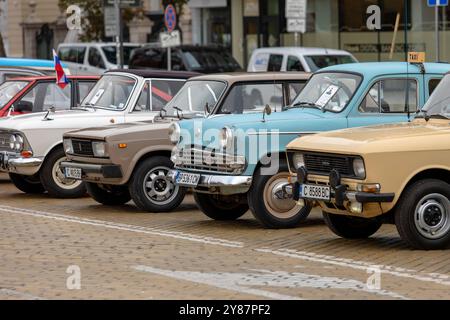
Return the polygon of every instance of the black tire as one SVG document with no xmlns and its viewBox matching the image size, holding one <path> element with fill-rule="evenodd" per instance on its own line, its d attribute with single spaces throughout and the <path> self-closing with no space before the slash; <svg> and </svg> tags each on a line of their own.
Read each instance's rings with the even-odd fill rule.
<svg viewBox="0 0 450 320">
<path fill-rule="evenodd" d="M 21 191 L 25 193 L 32 194 L 40 194 L 45 192 L 45 190 L 40 181 L 39 176 L 40 175 L 27 176 L 13 173 L 9 173 L 9 175 L 10 179 L 15 186 L 17 188 Z"/>
<path fill-rule="evenodd" d="M 281 190 L 280 186 L 286 182 L 289 175 L 289 170 L 286 160 L 280 158 L 278 172 L 274 175 L 263 175 L 263 167 L 260 167 L 255 173 L 252 186 L 247 195 L 249 206 L 256 219 L 265 227 L 277 229 L 298 227 L 297 226 L 308 217 L 312 209 L 312 205 L 308 202 L 302 207 L 296 205 L 295 201 L 291 199 L 279 199 L 273 194 L 273 190 L 277 191 Z"/>
<path fill-rule="evenodd" d="M 425 179 L 416 182 L 405 189 L 400 198 L 395 213 L 395 223 L 398 231 L 401 237 L 407 244 L 416 249 L 428 250 L 443 249 L 450 247 L 450 184 L 441 180 L 433 179 Z M 441 222 L 441 229 L 435 229 L 433 234 L 427 228 L 435 224 L 440 225 Z M 440 217 L 440 220 L 434 220 Z"/>
<path fill-rule="evenodd" d="M 86 193 L 86 188 L 84 182 L 65 178 L 61 169 L 59 168 L 58 163 L 66 159 L 66 156 L 62 148 L 63 147 L 58 147 L 49 154 L 47 156 L 40 170 L 40 179 L 43 186 L 50 196 L 56 198 L 78 198 L 84 196 Z"/>
<path fill-rule="evenodd" d="M 205 215 L 214 220 L 222 221 L 226 221 L 235 220 L 239 218 L 245 214 L 249 209 L 248 205 L 242 202 L 237 195 L 229 196 L 207 194 L 194 192 L 194 197 L 195 201 L 199 208 Z"/>
<path fill-rule="evenodd" d="M 123 205 L 131 201 L 131 197 L 128 188 L 125 186 L 101 185 L 94 183 L 86 183 L 87 193 L 96 201 L 104 205 L 111 206 Z"/>
<path fill-rule="evenodd" d="M 382 224 L 381 220 L 375 218 L 371 219 L 348 216 L 326 213 L 328 212 L 323 212 L 323 215 L 325 222 L 331 231 L 337 235 L 343 238 L 350 239 L 364 239 L 369 237 L 378 231 Z"/>
<path fill-rule="evenodd" d="M 173 210 L 179 206 L 185 197 L 186 192 L 186 188 L 175 186 L 171 180 L 166 178 L 168 171 L 173 168 L 173 164 L 168 157 L 160 156 L 154 156 L 144 160 L 138 164 L 129 183 L 129 192 L 133 200 L 139 209 L 149 212 L 167 212 Z M 151 179 L 151 173 L 157 171 L 158 174 L 157 179 Z M 152 187 L 147 187 L 147 183 L 149 182 Z"/>
</svg>

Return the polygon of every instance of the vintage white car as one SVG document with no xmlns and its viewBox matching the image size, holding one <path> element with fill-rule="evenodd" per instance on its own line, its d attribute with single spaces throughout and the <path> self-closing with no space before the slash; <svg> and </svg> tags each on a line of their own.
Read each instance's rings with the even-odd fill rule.
<svg viewBox="0 0 450 320">
<path fill-rule="evenodd" d="M 152 120 L 180 89 L 188 78 L 198 74 L 185 72 L 150 71 L 136 70 L 118 70 L 105 73 L 83 101 L 79 107 L 72 110 L 54 112 L 50 110 L 46 112 L 0 119 L 0 171 L 8 172 L 11 179 L 17 188 L 26 193 L 41 193 L 47 191 L 50 196 L 62 198 L 72 198 L 84 195 L 86 191 L 84 182 L 66 178 L 60 167 L 60 163 L 66 159 L 63 146 L 63 134 L 76 129 L 128 122 Z M 79 144 L 80 152 L 92 152 L 100 158 L 105 151 L 101 143 L 91 147 L 95 150 L 82 150 L 87 146 Z"/>
</svg>

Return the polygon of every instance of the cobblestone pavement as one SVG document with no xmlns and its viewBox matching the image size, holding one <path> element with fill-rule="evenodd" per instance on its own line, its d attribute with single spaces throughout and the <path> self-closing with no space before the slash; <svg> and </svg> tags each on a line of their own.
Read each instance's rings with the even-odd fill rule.
<svg viewBox="0 0 450 320">
<path fill-rule="evenodd" d="M 142 213 L 131 204 L 119 207 L 104 207 L 87 198 L 72 200 L 51 199 L 45 195 L 26 195 L 19 192 L 7 181 L 0 179 L 0 299 L 411 299 L 450 299 L 450 251 L 412 251 L 400 239 L 394 226 L 386 225 L 371 239 L 352 241 L 338 238 L 326 228 L 319 212 L 314 212 L 301 227 L 288 230 L 263 230 L 249 213 L 239 220 L 231 222 L 210 221 L 197 210 L 190 195 L 176 212 L 160 214 Z"/>
</svg>

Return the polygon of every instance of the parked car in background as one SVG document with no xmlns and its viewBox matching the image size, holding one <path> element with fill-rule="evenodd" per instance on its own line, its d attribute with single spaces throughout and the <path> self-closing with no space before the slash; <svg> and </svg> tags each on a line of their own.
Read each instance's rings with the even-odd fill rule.
<svg viewBox="0 0 450 320">
<path fill-rule="evenodd" d="M 23 76 L 32 75 L 40 75 L 38 74 L 29 74 L 30 70 L 34 70 L 42 73 L 48 75 L 55 75 L 55 68 L 53 60 L 34 59 L 14 58 L 0 58 L 0 69 L 6 68 L 23 69 L 24 72 L 28 72 Z M 66 63 L 62 63 L 62 66 L 66 74 L 66 75 L 70 75 L 70 71 Z"/>
<path fill-rule="evenodd" d="M 17 115 L 46 111 L 50 108 L 57 110 L 65 110 L 75 108 L 84 98 L 95 84 L 99 78 L 95 76 L 68 76 L 69 83 L 63 90 L 56 84 L 55 77 L 45 76 L 39 77 L 32 77 L 14 78 L 5 82 L 0 85 L 0 117 L 5 117 L 11 115 Z"/>
<path fill-rule="evenodd" d="M 353 63 L 358 62 L 356 58 L 347 51 L 333 49 L 319 48 L 295 47 L 273 47 L 269 48 L 259 48 L 254 50 L 250 59 L 247 70 L 249 72 L 284 71 L 296 71 L 315 72 L 320 69 L 339 64 Z"/>
<path fill-rule="evenodd" d="M 379 229 L 383 222 L 394 222 L 402 239 L 415 249 L 446 249 L 450 243 L 450 75 L 446 75 L 417 118 L 413 121 L 404 123 L 374 126 L 337 131 L 302 137 L 291 142 L 287 148 L 287 154 L 292 172 L 296 181 L 293 190 L 297 198 L 316 203 L 322 208 L 325 222 L 334 233 L 342 237 L 352 239 L 369 237 Z"/>
<path fill-rule="evenodd" d="M 216 46 L 202 46 L 185 45 L 172 48 L 171 56 L 172 70 L 192 71 L 196 72 L 205 73 L 232 72 L 241 71 L 242 69 L 238 62 L 234 58 L 225 48 Z M 134 50 L 130 59 L 130 68 L 167 69 L 167 49 L 156 45 L 149 45 L 138 49 Z"/>
<path fill-rule="evenodd" d="M 0 83 L 1 85 L 4 81 L 19 77 L 42 76 L 46 74 L 42 71 L 37 70 L 30 68 L 8 67 L 0 67 Z"/>
<path fill-rule="evenodd" d="M 436 85 L 450 69 L 450 64 L 430 63 L 422 65 L 413 65 L 402 62 L 390 63 L 363 63 L 332 66 L 315 73 L 290 106 L 284 108 L 282 112 L 271 112 L 264 107 L 264 112 L 253 114 L 241 114 L 183 121 L 179 123 L 179 130 L 186 132 L 186 137 L 172 137 L 179 142 L 172 158 L 176 169 L 170 173 L 177 185 L 193 188 L 196 202 L 201 210 L 209 217 L 217 220 L 236 219 L 241 216 L 250 208 L 255 217 L 266 227 L 275 228 L 295 227 L 307 217 L 311 209 L 311 205 L 308 201 L 302 206 L 297 204 L 293 199 L 284 199 L 282 186 L 287 183 L 289 172 L 284 149 L 288 143 L 299 136 L 313 134 L 318 132 L 383 123 L 402 122 L 414 117 L 415 112 L 422 107 Z M 222 129 L 216 136 L 202 136 L 202 133 Z M 326 165 L 317 162 L 317 166 Z"/>
<path fill-rule="evenodd" d="M 49 195 L 62 198 L 69 198 L 83 196 L 86 191 L 85 186 L 81 181 L 66 178 L 58 165 L 66 159 L 63 146 L 63 134 L 69 131 L 84 128 L 119 123 L 154 119 L 155 113 L 145 111 L 137 102 L 143 92 L 147 91 L 150 101 L 149 108 L 161 109 L 175 95 L 192 73 L 178 72 L 152 72 L 128 70 L 119 70 L 112 72 L 106 72 L 88 94 L 79 107 L 69 110 L 25 115 L 0 119 L 0 151 L 2 158 L 0 165 L 0 170 L 9 173 L 11 179 L 18 189 L 27 193 L 37 193 L 47 191 Z M 80 152 L 88 154 L 92 152 L 99 158 L 107 157 L 107 151 L 102 143 L 94 145 L 81 141 L 73 146 Z"/>
<path fill-rule="evenodd" d="M 99 75 L 103 73 L 104 71 L 118 68 L 117 59 L 117 48 L 116 43 L 63 43 L 59 45 L 57 50 L 59 58 L 64 61 L 74 74 L 92 74 Z M 124 67 L 128 68 L 131 51 L 141 46 L 138 44 L 130 43 L 123 43 L 124 61 Z"/>
<path fill-rule="evenodd" d="M 186 189 L 175 185 L 167 175 L 173 164 L 170 158 L 173 144 L 169 139 L 169 134 L 174 128 L 170 126 L 180 119 L 218 115 L 223 114 L 256 111 L 255 106 L 270 104 L 275 107 L 290 103 L 307 81 L 309 74 L 295 73 L 268 73 L 260 74 L 236 73 L 198 76 L 190 79 L 172 100 L 163 108 L 150 108 L 145 94 L 137 100 L 135 108 L 159 114 L 154 120 L 141 123 L 118 124 L 101 128 L 90 128 L 69 132 L 64 135 L 64 143 L 68 160 L 60 164 L 67 177 L 76 178 L 86 181 L 89 194 L 98 202 L 107 205 L 115 205 L 127 203 L 132 199 L 141 210 L 152 212 L 168 211 L 177 207 L 183 199 Z M 93 150 L 98 143 L 104 143 L 108 154 L 101 158 L 86 150 Z M 83 149 L 77 147 L 80 142 L 88 146 Z"/>
</svg>

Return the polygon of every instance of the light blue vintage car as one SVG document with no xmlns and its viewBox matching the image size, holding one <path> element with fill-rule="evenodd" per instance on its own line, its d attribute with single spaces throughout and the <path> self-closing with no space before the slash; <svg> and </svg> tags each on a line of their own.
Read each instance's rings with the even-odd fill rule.
<svg viewBox="0 0 450 320">
<path fill-rule="evenodd" d="M 169 175 L 177 184 L 193 188 L 195 199 L 199 207 L 208 217 L 218 220 L 237 219 L 250 209 L 256 218 L 265 226 L 271 228 L 283 228 L 296 226 L 309 215 L 312 203 L 300 204 L 291 199 L 286 199 L 282 188 L 289 176 L 285 153 L 286 144 L 299 136 L 318 132 L 373 124 L 408 121 L 424 104 L 441 79 L 450 69 L 450 65 L 437 63 L 413 64 L 402 62 L 360 63 L 332 66 L 315 73 L 291 105 L 278 110 L 268 106 L 248 105 L 240 106 L 232 104 L 233 96 L 227 110 L 228 115 L 217 115 L 206 118 L 182 121 L 171 128 L 171 140 L 177 144 L 172 156 L 175 168 Z M 240 114 L 235 114 L 234 110 L 240 110 Z"/>
</svg>

